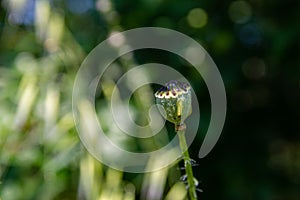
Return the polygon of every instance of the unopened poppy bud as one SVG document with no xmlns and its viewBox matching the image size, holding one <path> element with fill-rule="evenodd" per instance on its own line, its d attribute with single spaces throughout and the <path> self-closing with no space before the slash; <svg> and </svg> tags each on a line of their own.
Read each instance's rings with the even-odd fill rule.
<svg viewBox="0 0 300 200">
<path fill-rule="evenodd" d="M 192 111 L 191 100 L 191 88 L 187 83 L 183 83 L 175 80 L 173 80 L 167 83 L 155 93 L 156 104 L 157 104 L 161 105 L 164 109 L 164 113 L 159 107 L 159 109 L 161 113 L 166 119 L 167 120 L 175 124 L 175 125 L 179 125 L 183 124 L 184 120 L 190 115 Z"/>
</svg>

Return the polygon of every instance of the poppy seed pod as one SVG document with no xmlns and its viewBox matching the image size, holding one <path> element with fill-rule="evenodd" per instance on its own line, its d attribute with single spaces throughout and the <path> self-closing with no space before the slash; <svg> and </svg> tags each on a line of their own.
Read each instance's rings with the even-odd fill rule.
<svg viewBox="0 0 300 200">
<path fill-rule="evenodd" d="M 191 88 L 187 83 L 183 83 L 175 80 L 173 80 L 167 83 L 155 93 L 156 104 L 160 105 L 164 108 L 164 112 L 159 106 L 159 109 L 161 113 L 166 119 L 167 120 L 175 124 L 175 125 L 179 125 L 183 124 L 184 120 L 190 115 L 192 111 L 191 100 Z"/>
</svg>

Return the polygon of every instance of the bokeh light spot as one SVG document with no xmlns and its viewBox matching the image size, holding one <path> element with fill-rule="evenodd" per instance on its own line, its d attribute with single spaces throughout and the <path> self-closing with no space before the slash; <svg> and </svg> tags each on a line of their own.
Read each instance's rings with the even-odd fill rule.
<svg viewBox="0 0 300 200">
<path fill-rule="evenodd" d="M 201 28 L 205 26 L 207 24 L 208 18 L 206 11 L 200 8 L 197 8 L 193 9 L 188 13 L 187 20 L 190 26 L 194 28 Z"/>
<path fill-rule="evenodd" d="M 190 46 L 186 49 L 185 54 L 185 56 L 190 60 L 194 62 L 192 63 L 196 63 L 200 65 L 202 64 L 205 58 L 205 53 L 203 52 L 199 52 L 199 49 L 195 48 L 197 47 Z"/>
<path fill-rule="evenodd" d="M 230 4 L 228 12 L 229 12 L 229 16 L 232 21 L 236 23 L 241 24 L 246 22 L 251 18 L 252 14 L 252 9 L 250 5 L 245 1 L 235 1 Z"/>
<path fill-rule="evenodd" d="M 115 47 L 119 47 L 123 45 L 125 41 L 125 39 L 123 35 L 116 35 L 115 34 L 120 33 L 118 32 L 113 32 L 109 35 L 113 36 L 114 35 L 116 36 L 112 37 L 110 37 L 109 40 L 108 40 L 111 45 Z"/>
<path fill-rule="evenodd" d="M 249 46 L 258 45 L 260 44 L 262 40 L 262 36 L 260 31 L 256 25 L 254 24 L 246 24 L 240 29 L 239 34 L 240 39 L 243 44 Z"/>
<path fill-rule="evenodd" d="M 96 3 L 96 8 L 100 11 L 104 12 L 105 13 L 110 11 L 112 7 L 111 2 L 108 0 L 98 0 Z"/>
<path fill-rule="evenodd" d="M 227 51 L 231 48 L 234 41 L 233 35 L 226 31 L 219 31 L 218 34 L 217 33 L 215 37 L 213 37 L 212 44 L 215 52 L 219 54 L 221 54 Z"/>
<path fill-rule="evenodd" d="M 262 78 L 265 75 L 266 71 L 266 67 L 265 62 L 261 59 L 257 57 L 252 57 L 250 58 L 249 58 L 244 62 L 242 66 L 242 70 L 246 78 L 254 80 Z"/>
</svg>

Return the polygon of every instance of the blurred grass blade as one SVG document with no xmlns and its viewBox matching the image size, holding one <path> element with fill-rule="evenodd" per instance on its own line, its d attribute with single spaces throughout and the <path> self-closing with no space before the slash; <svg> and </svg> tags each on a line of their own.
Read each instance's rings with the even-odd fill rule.
<svg viewBox="0 0 300 200">
<path fill-rule="evenodd" d="M 177 183 L 171 188 L 166 197 L 165 200 L 184 200 L 187 194 L 187 191 L 184 184 L 185 183 L 179 182 Z"/>
</svg>

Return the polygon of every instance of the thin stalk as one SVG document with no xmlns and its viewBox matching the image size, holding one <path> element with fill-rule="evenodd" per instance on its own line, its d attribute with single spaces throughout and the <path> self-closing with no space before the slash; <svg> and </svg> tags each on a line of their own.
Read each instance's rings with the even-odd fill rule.
<svg viewBox="0 0 300 200">
<path fill-rule="evenodd" d="M 197 200 L 197 196 L 195 183 L 193 174 L 191 160 L 189 154 L 185 136 L 185 126 L 184 124 L 183 128 L 177 129 L 177 133 L 179 138 L 180 147 L 183 153 L 183 157 L 185 169 L 187 177 L 188 189 L 189 196 L 191 200 Z"/>
</svg>

